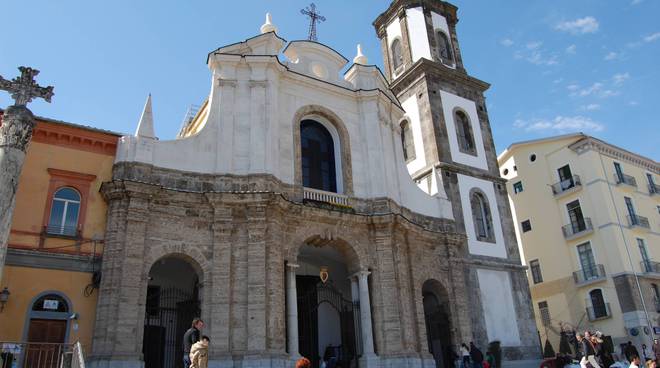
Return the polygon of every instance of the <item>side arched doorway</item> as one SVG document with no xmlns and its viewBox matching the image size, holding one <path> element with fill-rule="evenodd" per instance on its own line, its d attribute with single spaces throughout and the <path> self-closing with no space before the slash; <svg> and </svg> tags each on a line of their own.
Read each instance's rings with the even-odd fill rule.
<svg viewBox="0 0 660 368">
<path fill-rule="evenodd" d="M 146 297 L 143 340 L 143 352 L 145 368 L 183 368 L 183 354 L 182 339 L 185 332 L 191 325 L 191 321 L 201 314 L 199 296 L 200 275 L 191 262 L 179 255 L 171 255 L 162 258 L 155 262 L 151 268 L 149 274 Z"/>
<path fill-rule="evenodd" d="M 24 356 L 25 361 L 19 362 L 22 366 L 38 368 L 56 368 L 60 366 L 63 352 L 63 344 L 68 341 L 69 325 L 72 316 L 71 303 L 63 294 L 55 291 L 49 291 L 37 295 L 31 304 L 28 316 L 25 340 L 29 343 Z"/>
<path fill-rule="evenodd" d="M 437 368 L 453 368 L 453 351 L 451 331 L 452 331 L 448 295 L 443 285 L 438 280 L 427 280 L 422 287 L 423 302 L 428 346 L 429 351 L 433 356 Z"/>
<path fill-rule="evenodd" d="M 302 246 L 298 255 L 298 268 L 296 272 L 296 286 L 298 317 L 298 337 L 300 354 L 310 359 L 313 367 L 319 368 L 325 360 L 327 367 L 357 367 L 359 357 L 362 351 L 360 341 L 360 305 L 357 294 L 357 279 L 352 281 L 349 277 L 353 268 L 349 261 L 357 258 L 345 255 L 349 250 L 347 245 L 339 240 L 308 243 Z"/>
</svg>

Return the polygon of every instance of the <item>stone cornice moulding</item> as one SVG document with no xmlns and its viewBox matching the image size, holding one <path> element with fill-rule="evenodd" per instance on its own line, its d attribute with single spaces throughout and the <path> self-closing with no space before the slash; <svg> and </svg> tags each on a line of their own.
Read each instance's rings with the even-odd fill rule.
<svg viewBox="0 0 660 368">
<path fill-rule="evenodd" d="M 119 137 L 113 135 L 97 132 L 84 130 L 83 128 L 77 128 L 38 120 L 34 131 L 32 140 L 36 142 L 95 153 L 104 155 L 115 156 Z"/>
<path fill-rule="evenodd" d="M 610 157 L 626 161 L 631 164 L 639 166 L 656 174 L 660 174 L 660 164 L 652 160 L 625 150 L 605 142 L 593 137 L 588 136 L 568 146 L 572 150 L 579 154 L 583 153 L 590 150 L 594 150 Z"/>
<path fill-rule="evenodd" d="M 66 170 L 51 168 L 46 169 L 50 175 L 54 177 L 60 177 L 90 182 L 96 179 L 97 175 L 81 173 Z"/>
</svg>

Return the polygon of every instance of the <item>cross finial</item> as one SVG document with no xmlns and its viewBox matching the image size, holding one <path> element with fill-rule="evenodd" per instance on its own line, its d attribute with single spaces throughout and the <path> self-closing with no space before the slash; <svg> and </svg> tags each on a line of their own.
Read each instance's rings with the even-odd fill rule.
<svg viewBox="0 0 660 368">
<path fill-rule="evenodd" d="M 313 2 L 309 6 L 304 9 L 301 9 L 301 14 L 308 16 L 310 18 L 310 22 L 308 40 L 317 41 L 316 26 L 317 22 L 325 21 L 327 19 L 316 11 L 316 6 Z"/>
<path fill-rule="evenodd" d="M 33 78 L 40 73 L 38 70 L 28 67 L 22 66 L 18 68 L 21 72 L 21 76 L 17 77 L 10 81 L 0 76 L 0 90 L 4 90 L 10 93 L 15 102 L 14 106 L 25 106 L 35 98 L 43 98 L 45 101 L 50 102 L 53 95 L 54 86 L 43 87 L 39 86 Z"/>
</svg>

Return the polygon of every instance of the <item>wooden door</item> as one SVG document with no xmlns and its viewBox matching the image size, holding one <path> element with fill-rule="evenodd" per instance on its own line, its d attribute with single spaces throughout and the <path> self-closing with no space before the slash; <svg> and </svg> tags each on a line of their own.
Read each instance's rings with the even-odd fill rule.
<svg viewBox="0 0 660 368">
<path fill-rule="evenodd" d="M 63 320 L 31 319 L 28 332 L 28 340 L 29 344 L 26 353 L 25 367 L 34 368 L 57 368 L 64 352 L 62 345 L 65 341 L 67 321 Z"/>
</svg>

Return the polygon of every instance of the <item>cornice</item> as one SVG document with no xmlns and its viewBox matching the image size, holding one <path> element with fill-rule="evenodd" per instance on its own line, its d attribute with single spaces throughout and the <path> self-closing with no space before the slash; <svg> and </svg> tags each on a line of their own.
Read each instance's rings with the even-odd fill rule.
<svg viewBox="0 0 660 368">
<path fill-rule="evenodd" d="M 47 144 L 105 155 L 114 156 L 116 152 L 118 137 L 114 135 L 97 132 L 60 124 L 42 121 L 38 120 L 34 131 L 32 141 Z"/>
<path fill-rule="evenodd" d="M 572 150 L 579 154 L 583 153 L 590 150 L 594 150 L 600 153 L 641 167 L 656 174 L 660 174 L 660 164 L 657 162 L 647 158 L 625 150 L 593 137 L 588 136 L 568 146 Z"/>
<path fill-rule="evenodd" d="M 401 12 L 406 9 L 422 6 L 425 10 L 433 11 L 444 16 L 450 25 L 455 25 L 458 21 L 457 12 L 458 8 L 450 3 L 443 1 L 406 0 L 393 0 L 386 10 L 377 17 L 372 24 L 378 33 L 379 27 L 385 26 L 390 23 L 395 17 L 399 17 Z"/>
<path fill-rule="evenodd" d="M 490 88 L 490 84 L 479 79 L 472 77 L 464 72 L 447 67 L 440 63 L 424 58 L 422 58 L 417 61 L 400 76 L 391 83 L 390 88 L 394 91 L 396 95 L 400 95 L 400 93 L 414 84 L 413 82 L 421 78 L 429 76 L 457 83 L 475 89 L 482 94 Z"/>
</svg>

